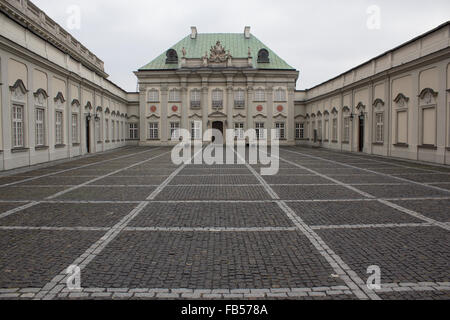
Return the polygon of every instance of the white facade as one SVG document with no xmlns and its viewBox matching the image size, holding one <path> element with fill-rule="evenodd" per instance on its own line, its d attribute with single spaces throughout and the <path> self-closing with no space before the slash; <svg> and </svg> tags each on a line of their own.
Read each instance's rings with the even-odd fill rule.
<svg viewBox="0 0 450 320">
<path fill-rule="evenodd" d="M 204 60 L 182 60 L 180 70 L 164 71 L 137 71 L 140 93 L 127 93 L 109 81 L 104 70 L 103 62 L 29 1 L 0 0 L 0 171 L 103 151 L 128 145 L 174 145 L 178 128 L 186 128 L 199 138 L 206 128 L 235 129 L 238 137 L 246 129 L 253 128 L 263 135 L 263 130 L 277 128 L 282 145 L 320 145 L 327 148 L 433 162 L 450 165 L 450 23 L 445 24 L 413 40 L 314 88 L 304 91 L 294 91 L 298 73 L 294 70 L 262 70 L 246 68 L 247 59 L 229 59 L 222 68 L 209 68 Z M 251 36 L 247 27 L 243 37 Z M 195 68 L 200 63 L 204 68 Z"/>
</svg>

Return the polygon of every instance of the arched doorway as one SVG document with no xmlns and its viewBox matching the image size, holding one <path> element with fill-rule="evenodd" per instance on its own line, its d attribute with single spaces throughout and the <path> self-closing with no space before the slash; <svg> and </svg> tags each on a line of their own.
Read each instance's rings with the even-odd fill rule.
<svg viewBox="0 0 450 320">
<path fill-rule="evenodd" d="M 212 124 L 212 129 L 218 130 L 221 133 L 222 137 L 216 137 L 214 133 L 213 132 L 212 141 L 214 143 L 223 143 L 224 125 L 225 124 L 221 121 L 214 121 Z"/>
</svg>

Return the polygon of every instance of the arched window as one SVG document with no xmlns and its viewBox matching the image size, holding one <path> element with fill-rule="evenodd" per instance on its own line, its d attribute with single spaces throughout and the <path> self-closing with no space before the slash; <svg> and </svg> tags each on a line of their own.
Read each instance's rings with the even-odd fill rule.
<svg viewBox="0 0 450 320">
<path fill-rule="evenodd" d="M 198 89 L 195 89 L 191 90 L 190 94 L 191 108 L 200 108 L 201 106 L 201 91 Z"/>
<path fill-rule="evenodd" d="M 245 91 L 242 89 L 237 89 L 234 94 L 235 108 L 244 108 L 245 106 Z"/>
<path fill-rule="evenodd" d="M 216 89 L 212 91 L 212 104 L 213 108 L 222 108 L 223 106 L 223 91 L 220 89 Z"/>
<path fill-rule="evenodd" d="M 274 99 L 275 102 L 285 102 L 286 100 L 286 91 L 284 89 L 280 88 L 279 88 L 275 90 L 275 94 Z"/>
<path fill-rule="evenodd" d="M 34 93 L 35 101 L 35 142 L 37 147 L 45 146 L 46 142 L 46 123 L 45 118 L 46 120 L 47 101 L 48 95 L 45 90 L 39 89 Z"/>
<path fill-rule="evenodd" d="M 148 92 L 148 102 L 156 103 L 159 102 L 159 91 L 155 89 L 153 89 Z"/>
<path fill-rule="evenodd" d="M 169 102 L 180 102 L 181 98 L 180 97 L 180 91 L 177 89 L 171 89 L 169 92 Z"/>
<path fill-rule="evenodd" d="M 169 49 L 166 53 L 166 64 L 177 64 L 178 62 L 178 56 L 177 51 L 173 49 Z"/>
<path fill-rule="evenodd" d="M 255 94 L 254 101 L 259 102 L 264 102 L 266 100 L 265 95 L 265 90 L 260 88 L 255 90 Z"/>
<path fill-rule="evenodd" d="M 260 63 L 270 63 L 269 53 L 267 49 L 260 49 L 258 53 L 258 58 L 257 62 Z"/>
</svg>

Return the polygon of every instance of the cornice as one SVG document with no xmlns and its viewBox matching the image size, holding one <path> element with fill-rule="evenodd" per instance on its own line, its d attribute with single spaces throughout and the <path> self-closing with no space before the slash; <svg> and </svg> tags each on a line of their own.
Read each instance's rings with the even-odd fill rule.
<svg viewBox="0 0 450 320">
<path fill-rule="evenodd" d="M 87 79 L 83 78 L 79 75 L 60 66 L 39 55 L 0 35 L 0 48 L 4 49 L 31 62 L 56 74 L 67 79 L 75 84 L 80 85 L 84 85 L 96 90 L 100 91 L 111 98 L 113 98 L 125 104 L 129 101 L 125 99 L 108 90 L 108 89 L 103 88 Z M 125 93 L 125 91 L 107 79 L 104 79 L 104 81 L 109 82 L 119 90 Z"/>
<path fill-rule="evenodd" d="M 66 31 L 32 3 L 26 0 L 19 1 L 9 0 L 2 0 L 0 3 L 0 11 L 17 23 L 63 52 L 69 55 L 76 60 L 79 61 L 89 69 L 97 73 L 103 77 L 107 78 L 108 74 L 104 72 L 103 62 Z"/>
</svg>

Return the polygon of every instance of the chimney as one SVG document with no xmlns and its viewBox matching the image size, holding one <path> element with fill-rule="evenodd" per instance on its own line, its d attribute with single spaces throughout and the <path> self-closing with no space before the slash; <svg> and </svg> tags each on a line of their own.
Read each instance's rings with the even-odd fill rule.
<svg viewBox="0 0 450 320">
<path fill-rule="evenodd" d="M 193 26 L 191 28 L 191 39 L 196 39 L 197 37 L 198 32 L 197 31 L 197 27 Z"/>
<path fill-rule="evenodd" d="M 250 26 L 246 26 L 244 31 L 244 35 L 246 39 L 250 39 L 250 32 L 251 28 Z"/>
</svg>

